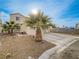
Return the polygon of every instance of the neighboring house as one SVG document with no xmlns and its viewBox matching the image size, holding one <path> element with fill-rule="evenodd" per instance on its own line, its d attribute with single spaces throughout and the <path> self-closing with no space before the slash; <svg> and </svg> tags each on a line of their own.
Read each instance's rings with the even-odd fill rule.
<svg viewBox="0 0 79 59">
<path fill-rule="evenodd" d="M 23 24 L 26 18 L 26 17 L 19 13 L 12 13 L 14 14 L 10 14 L 10 19 L 11 21 L 15 21 L 16 23 Z"/>
<path fill-rule="evenodd" d="M 10 21 L 13 21 L 21 26 L 20 30 L 21 28 L 21 31 L 27 31 L 25 30 L 26 28 L 25 23 L 24 23 L 26 19 L 26 17 L 19 13 L 12 13 L 14 14 L 10 14 Z"/>
<path fill-rule="evenodd" d="M 78 29 L 79 29 L 79 23 L 77 23 L 75 28 Z"/>
<path fill-rule="evenodd" d="M 35 34 L 35 33 L 34 29 L 29 29 L 31 28 L 27 27 L 25 21 L 26 21 L 28 17 L 25 16 L 19 13 L 12 13 L 14 14 L 10 14 L 10 21 L 14 21 L 16 23 L 20 24 L 21 29 L 19 30 L 22 32 L 26 32 L 31 35 L 31 34 Z"/>
</svg>

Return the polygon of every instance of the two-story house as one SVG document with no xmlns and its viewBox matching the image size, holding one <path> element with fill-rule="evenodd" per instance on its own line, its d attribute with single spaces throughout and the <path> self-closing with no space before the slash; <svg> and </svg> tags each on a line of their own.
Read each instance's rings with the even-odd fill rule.
<svg viewBox="0 0 79 59">
<path fill-rule="evenodd" d="M 19 24 L 21 28 L 20 27 L 21 31 L 26 31 L 26 27 L 25 23 L 24 23 L 27 17 L 26 17 L 19 13 L 12 13 L 14 14 L 10 14 L 10 21 L 14 21 L 15 23 Z"/>
<path fill-rule="evenodd" d="M 12 13 L 14 14 L 10 14 L 10 21 L 14 21 L 15 23 L 20 24 L 20 28 L 21 26 L 20 31 L 23 32 L 27 32 L 29 34 L 35 34 L 35 30 L 33 29 L 29 29 L 31 28 L 27 27 L 25 21 L 29 18 L 19 13 Z"/>
</svg>

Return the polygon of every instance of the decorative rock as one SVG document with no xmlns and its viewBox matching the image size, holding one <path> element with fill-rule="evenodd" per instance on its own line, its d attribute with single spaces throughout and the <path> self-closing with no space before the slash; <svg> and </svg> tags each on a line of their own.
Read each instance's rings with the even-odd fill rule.
<svg viewBox="0 0 79 59">
<path fill-rule="evenodd" d="M 6 59 L 10 59 L 11 55 L 11 53 L 7 53 L 6 55 Z"/>
<path fill-rule="evenodd" d="M 29 56 L 28 55 L 28 59 L 35 59 L 33 57 Z"/>
</svg>

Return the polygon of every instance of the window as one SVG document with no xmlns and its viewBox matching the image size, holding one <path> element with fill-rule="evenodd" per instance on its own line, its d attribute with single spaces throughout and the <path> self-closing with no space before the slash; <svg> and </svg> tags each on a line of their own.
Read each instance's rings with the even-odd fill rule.
<svg viewBox="0 0 79 59">
<path fill-rule="evenodd" d="M 16 17 L 16 21 L 20 20 L 19 19 L 19 17 Z"/>
</svg>

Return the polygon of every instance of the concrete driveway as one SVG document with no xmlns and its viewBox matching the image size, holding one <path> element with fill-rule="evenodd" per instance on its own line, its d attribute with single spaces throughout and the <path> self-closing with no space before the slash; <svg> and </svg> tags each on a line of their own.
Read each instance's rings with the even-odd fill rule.
<svg viewBox="0 0 79 59">
<path fill-rule="evenodd" d="M 46 33 L 48 34 L 44 34 L 43 39 L 49 42 L 54 43 L 61 46 L 62 45 L 64 45 L 74 40 L 74 38 L 78 38 L 78 37 L 70 35 L 61 34 L 57 33 Z"/>
<path fill-rule="evenodd" d="M 53 33 L 48 33 L 43 35 L 43 39 L 49 42 L 56 44 L 56 47 L 50 49 L 43 53 L 38 59 L 59 59 L 59 57 L 58 57 L 61 52 L 68 47 L 73 43 L 77 41 L 76 38 L 79 38 L 79 37 L 74 36 L 70 35 L 63 34 Z"/>
</svg>

